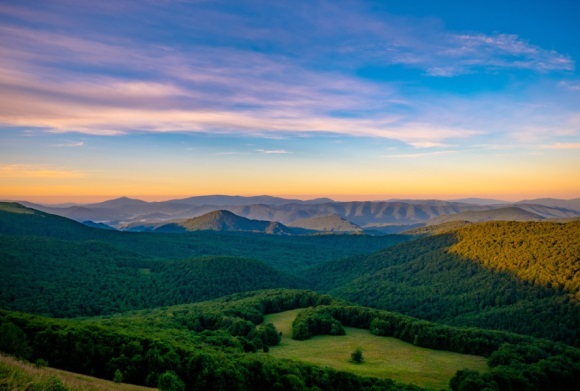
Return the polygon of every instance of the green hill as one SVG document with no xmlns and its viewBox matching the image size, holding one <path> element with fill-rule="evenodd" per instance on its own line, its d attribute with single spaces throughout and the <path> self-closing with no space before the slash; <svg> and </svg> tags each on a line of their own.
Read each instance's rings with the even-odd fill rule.
<svg viewBox="0 0 580 391">
<path fill-rule="evenodd" d="M 76 242 L 99 241 L 121 250 L 129 251 L 147 258 L 170 260 L 184 259 L 202 256 L 230 256 L 256 259 L 280 270 L 300 276 L 305 268 L 320 263 L 357 254 L 370 253 L 410 239 L 401 235 L 372 236 L 364 235 L 341 235 L 305 236 L 275 235 L 246 232 L 227 232 L 205 231 L 187 232 L 179 235 L 171 234 L 143 232 L 124 232 L 99 229 L 86 226 L 66 218 L 42 212 L 13 203 L 0 203 L 0 234 L 10 237 L 33 236 Z M 68 252 L 64 251 L 60 254 L 65 258 Z"/>
<path fill-rule="evenodd" d="M 25 207 L 17 203 L 12 203 L 0 202 L 0 234 L 5 234 L 17 236 L 47 236 L 60 239 L 77 240 L 85 240 L 95 238 L 95 229 L 67 218 L 43 212 L 30 208 Z M 100 232 L 105 230 L 98 230 Z"/>
<path fill-rule="evenodd" d="M 292 234 L 292 230 L 282 224 L 272 221 L 253 220 L 242 217 L 225 210 L 218 210 L 190 219 L 179 222 L 162 225 L 154 230 L 156 232 L 175 233 L 191 231 L 203 231 L 207 230 L 211 231 L 240 232 L 256 232 L 270 234 Z"/>
<path fill-rule="evenodd" d="M 354 257 L 317 266 L 307 274 L 314 288 L 364 305 L 392 310 L 426 319 L 453 324 L 499 329 L 550 338 L 580 345 L 580 308 L 578 304 L 580 252 L 580 223 L 557 224 L 544 223 L 491 222 L 471 225 L 444 233 L 401 244 L 371 255 Z"/>
<path fill-rule="evenodd" d="M 3 282 L 0 288 L 0 308 L 61 317 L 90 316 L 206 300 L 233 293 L 268 288 L 287 287 L 291 288 L 303 286 L 298 279 L 276 270 L 258 261 L 242 258 L 213 256 L 180 260 L 161 260 L 149 258 L 99 242 L 70 242 L 47 238 L 23 237 L 0 237 L 0 266 Z"/>
<path fill-rule="evenodd" d="M 307 291 L 269 290 L 234 295 L 208 302 L 141 311 L 105 317 L 78 319 L 54 319 L 0 310 L 0 350 L 37 363 L 47 363 L 52 367 L 111 380 L 121 378 L 128 383 L 165 389 L 249 391 L 274 390 L 305 390 L 418 391 L 423 389 L 414 385 L 399 383 L 387 378 L 364 377 L 354 374 L 372 370 L 373 354 L 351 371 L 348 365 L 340 364 L 345 370 L 340 371 L 303 362 L 299 356 L 292 360 L 279 359 L 268 351 L 280 344 L 280 335 L 273 325 L 264 323 L 265 315 L 300 308 L 305 308 L 292 324 L 293 339 L 305 331 L 310 338 L 329 333 L 326 326 L 333 324 L 338 329 L 346 328 L 368 329 L 367 339 L 386 339 L 379 343 L 388 361 L 402 346 L 416 356 L 403 358 L 408 361 L 421 360 L 419 356 L 458 357 L 457 353 L 487 357 L 488 368 L 481 373 L 473 370 L 458 370 L 449 383 L 453 390 L 574 390 L 580 380 L 580 351 L 562 344 L 504 332 L 451 327 L 412 318 L 395 313 L 351 305 L 331 297 Z M 321 349 L 317 357 L 336 355 L 336 351 Z M 351 346 L 344 346 L 342 352 L 348 362 Z M 308 339 L 301 342 L 304 346 L 317 343 Z M 434 370 L 435 377 L 447 376 Z M 6 373 L 5 367 L 0 364 L 0 373 Z M 394 338 L 399 341 L 388 342 L 387 338 Z"/>
<path fill-rule="evenodd" d="M 287 271 L 299 276 L 304 268 L 321 262 L 387 247 L 408 239 L 401 236 L 380 237 L 362 236 L 284 236 L 246 233 L 198 232 L 178 235 L 157 233 L 131 233 L 91 228 L 65 218 L 41 212 L 16 204 L 0 203 L 0 269 L 3 273 L 0 288 L 0 307 L 9 309 L 60 317 L 88 316 L 205 300 L 237 292 L 276 287 L 304 287 L 302 278 L 290 276 Z"/>
</svg>

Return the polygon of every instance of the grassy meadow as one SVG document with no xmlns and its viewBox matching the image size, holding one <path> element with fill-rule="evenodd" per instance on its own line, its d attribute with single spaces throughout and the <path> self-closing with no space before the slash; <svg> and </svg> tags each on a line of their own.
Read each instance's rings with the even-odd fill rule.
<svg viewBox="0 0 580 391">
<path fill-rule="evenodd" d="M 405 383 L 410 383 L 420 386 L 440 389 L 448 387 L 448 382 L 457 370 L 465 368 L 481 371 L 487 371 L 486 360 L 482 357 L 428 349 L 416 346 L 391 337 L 381 337 L 371 334 L 368 330 L 345 327 L 346 335 L 342 336 L 317 336 L 305 341 L 292 340 L 292 323 L 296 316 L 303 309 L 298 309 L 265 316 L 265 321 L 273 323 L 282 334 L 282 340 L 279 346 L 271 347 L 270 354 L 275 357 L 299 360 L 318 365 L 331 367 L 337 370 L 347 371 L 362 376 L 388 378 Z M 364 359 L 363 363 L 357 364 L 350 361 L 350 354 L 358 347 L 362 348 Z"/>
<path fill-rule="evenodd" d="M 109 390 L 118 391 L 150 391 L 156 389 L 139 386 L 113 382 L 84 375 L 65 371 L 47 367 L 38 368 L 32 364 L 20 361 L 12 357 L 0 354 L 0 390 L 60 390 L 64 389 L 72 391 L 105 391 Z"/>
</svg>

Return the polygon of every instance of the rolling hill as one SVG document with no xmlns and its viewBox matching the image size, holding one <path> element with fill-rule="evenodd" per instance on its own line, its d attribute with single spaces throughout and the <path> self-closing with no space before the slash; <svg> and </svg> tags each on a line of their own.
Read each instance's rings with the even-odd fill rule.
<svg viewBox="0 0 580 391">
<path fill-rule="evenodd" d="M 505 332 L 446 326 L 394 313 L 354 305 L 309 291 L 285 290 L 268 290 L 238 294 L 207 302 L 160 308 L 102 317 L 78 319 L 55 319 L 0 310 L 0 350 L 37 363 L 107 379 L 121 378 L 128 383 L 165 389 L 249 391 L 274 390 L 305 390 L 418 391 L 424 388 L 403 381 L 422 385 L 449 384 L 453 390 L 518 390 L 522 389 L 575 391 L 580 377 L 580 351 L 566 345 Z M 268 353 L 271 349 L 288 349 L 275 326 L 264 322 L 265 316 L 304 307 L 292 324 L 292 331 L 284 329 L 284 338 L 291 332 L 293 345 L 315 354 L 318 361 L 333 360 L 341 371 L 308 363 L 309 358 L 277 359 L 278 352 Z M 349 363 L 348 358 L 355 340 L 386 347 L 376 360 L 371 352 L 362 364 Z M 15 376 L 12 368 L 0 364 L 0 386 L 6 378 Z M 375 365 L 384 360 L 390 372 L 378 376 L 362 377 L 382 370 Z M 330 323 L 337 330 L 347 330 L 357 335 L 331 336 Z M 460 368 L 464 365 L 476 369 L 445 373 L 444 367 Z M 408 371 L 396 366 L 401 362 L 413 363 L 419 366 Z M 396 359 L 396 348 L 406 350 L 403 357 Z M 436 358 L 425 363 L 426 355 Z M 388 379 L 391 372 L 399 381 Z M 438 367 L 437 356 L 443 365 Z M 340 348 L 342 340 L 348 344 Z"/>
<path fill-rule="evenodd" d="M 273 284 L 302 284 L 284 274 L 275 277 L 272 271 L 289 273 L 308 281 L 306 286 L 360 303 L 451 324 L 503 329 L 575 343 L 579 342 L 578 279 L 580 223 L 516 222 L 475 223 L 459 228 L 451 223 L 441 233 L 409 241 L 410 237 L 397 235 L 378 237 L 355 235 L 288 236 L 247 233 L 203 231 L 178 234 L 120 232 L 91 228 L 67 219 L 13 204 L 0 204 L 0 235 L 2 270 L 8 272 L 0 297 L 8 308 L 30 310 L 23 305 L 31 302 L 35 312 L 50 313 L 59 308 L 59 316 L 116 311 L 172 303 L 204 297 L 204 288 L 221 293 L 221 283 L 231 285 L 234 290 L 260 285 L 252 279 L 257 274 Z M 188 275 L 206 275 L 207 285 L 202 281 L 196 282 L 202 289 L 190 295 L 184 290 L 165 295 L 165 285 L 171 293 L 174 286 L 187 286 L 178 277 L 189 274 L 183 269 L 173 275 L 170 269 L 182 267 L 180 261 L 195 271 Z M 233 270 L 231 275 L 211 269 L 211 262 L 198 263 L 207 256 L 215 260 L 227 256 L 242 260 L 234 262 L 230 268 L 222 262 L 220 268 Z M 235 276 L 237 268 L 252 270 L 251 275 Z M 213 273 L 222 273 L 225 280 L 212 281 Z M 152 297 L 143 296 L 143 291 L 156 292 Z M 77 293 L 88 288 L 90 293 Z M 125 292 L 120 287 L 125 280 Z"/>
<path fill-rule="evenodd" d="M 244 258 L 216 256 L 193 258 L 181 260 L 158 260 L 114 247 L 106 243 L 90 241 L 82 242 L 72 242 L 48 238 L 28 237 L 0 237 L 0 265 L 3 281 L 0 291 L 0 308 L 61 317 L 91 316 L 205 300 L 237 292 L 268 288 L 305 286 L 298 279 L 276 270 L 261 262 Z"/>
<path fill-rule="evenodd" d="M 289 235 L 294 232 L 287 227 L 279 223 L 271 221 L 253 220 L 242 217 L 228 211 L 222 210 L 217 210 L 194 218 L 178 222 L 162 225 L 155 229 L 154 232 L 175 233 L 183 232 L 200 231 L 241 232 L 256 232 L 270 234 L 284 234 Z"/>
<path fill-rule="evenodd" d="M 249 233 L 201 232 L 178 234 L 120 232 L 88 227 L 72 220 L 35 210 L 13 203 L 0 203 L 0 268 L 3 278 L 0 288 L 0 307 L 23 311 L 67 317 L 92 315 L 202 300 L 230 293 L 272 287 L 304 287 L 304 281 L 285 273 L 292 273 L 300 277 L 304 268 L 332 259 L 369 252 L 405 241 L 409 237 L 397 236 L 370 237 L 365 235 L 347 236 L 286 236 Z"/>
<path fill-rule="evenodd" d="M 360 304 L 397 311 L 422 318 L 451 324 L 500 329 L 550 338 L 580 345 L 580 339 L 580 235 L 580 222 L 563 224 L 535 222 L 490 222 L 471 225 L 401 244 L 371 255 L 353 257 L 320 265 L 312 269 L 308 274 L 312 286 L 316 289 Z"/>
</svg>

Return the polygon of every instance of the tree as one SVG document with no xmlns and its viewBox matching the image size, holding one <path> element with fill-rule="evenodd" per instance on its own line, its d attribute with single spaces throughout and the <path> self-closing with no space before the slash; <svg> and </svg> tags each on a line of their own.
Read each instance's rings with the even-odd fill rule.
<svg viewBox="0 0 580 391">
<path fill-rule="evenodd" d="M 362 363 L 364 359 L 362 349 L 359 347 L 357 347 L 351 354 L 351 361 L 355 363 Z"/>
<path fill-rule="evenodd" d="M 116 383 L 120 383 L 123 382 L 124 378 L 122 373 L 118 368 L 114 373 L 113 381 Z"/>
<path fill-rule="evenodd" d="M 160 391 L 182 391 L 186 388 L 184 383 L 175 372 L 171 371 L 167 371 L 161 375 L 158 380 L 158 387 Z"/>
<path fill-rule="evenodd" d="M 0 351 L 14 355 L 17 357 L 26 359 L 30 354 L 30 349 L 26 335 L 22 329 L 13 323 L 6 323 L 4 324 L 0 324 Z"/>
</svg>

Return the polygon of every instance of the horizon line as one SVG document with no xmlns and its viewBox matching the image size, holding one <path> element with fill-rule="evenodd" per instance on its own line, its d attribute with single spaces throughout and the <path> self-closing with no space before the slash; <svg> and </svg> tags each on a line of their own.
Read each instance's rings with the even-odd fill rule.
<svg viewBox="0 0 580 391">
<path fill-rule="evenodd" d="M 454 195 L 444 196 L 428 195 L 424 196 L 402 195 L 344 194 L 326 196 L 322 195 L 287 194 L 281 195 L 260 194 L 250 195 L 215 193 L 213 194 L 185 195 L 123 195 L 119 196 L 111 195 L 97 195 L 93 196 L 77 195 L 34 196 L 0 197 L 0 202 L 22 202 L 37 203 L 43 205 L 52 205 L 65 204 L 82 205 L 91 204 L 126 198 L 150 203 L 171 201 L 199 197 L 239 197 L 243 198 L 266 197 L 305 201 L 312 201 L 318 199 L 327 199 L 331 202 L 385 202 L 408 201 L 435 201 L 458 202 L 476 199 L 497 202 L 512 203 L 540 199 L 574 200 L 580 197 L 567 197 L 548 195 L 538 195 L 497 197 L 492 195 Z"/>
</svg>

